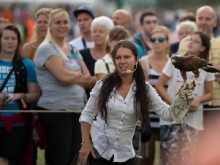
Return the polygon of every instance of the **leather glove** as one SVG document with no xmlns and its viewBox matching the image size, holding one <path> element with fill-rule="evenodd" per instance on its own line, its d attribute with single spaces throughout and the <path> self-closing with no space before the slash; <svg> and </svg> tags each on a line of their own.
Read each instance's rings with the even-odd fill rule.
<svg viewBox="0 0 220 165">
<path fill-rule="evenodd" d="M 194 87 L 189 84 L 185 83 L 178 93 L 175 100 L 174 101 L 171 105 L 170 108 L 170 113 L 173 120 L 179 123 L 181 123 L 181 122 L 186 115 L 188 111 L 188 109 L 190 105 L 193 100 L 193 95 L 192 93 L 194 89 Z"/>
</svg>

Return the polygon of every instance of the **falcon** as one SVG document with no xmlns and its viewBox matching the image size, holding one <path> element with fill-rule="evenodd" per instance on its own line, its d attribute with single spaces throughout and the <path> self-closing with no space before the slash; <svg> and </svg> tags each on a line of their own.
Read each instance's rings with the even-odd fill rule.
<svg viewBox="0 0 220 165">
<path fill-rule="evenodd" d="M 194 79 L 192 83 L 191 84 L 194 88 L 195 86 L 195 81 L 199 76 L 199 70 L 197 69 L 202 69 L 207 72 L 214 73 L 220 73 L 220 71 L 214 68 L 212 64 L 203 59 L 200 58 L 196 56 L 190 55 L 192 56 L 173 56 L 171 57 L 171 61 L 175 68 L 179 69 L 182 77 L 184 81 L 183 85 L 185 83 L 187 79 L 186 74 L 186 72 L 191 71 L 195 74 Z"/>
</svg>

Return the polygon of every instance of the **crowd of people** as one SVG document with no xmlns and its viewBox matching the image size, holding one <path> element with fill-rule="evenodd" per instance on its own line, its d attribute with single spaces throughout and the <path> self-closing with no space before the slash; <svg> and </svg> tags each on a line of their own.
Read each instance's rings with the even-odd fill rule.
<svg viewBox="0 0 220 165">
<path fill-rule="evenodd" d="M 219 135 L 209 131 L 210 122 L 215 129 L 220 127 L 219 117 L 220 111 L 210 110 L 220 108 L 220 76 L 200 70 L 200 75 L 195 81 L 195 87 L 193 92 L 184 82 L 179 70 L 174 67 L 170 59 L 171 56 L 197 56 L 212 63 L 215 68 L 220 70 L 220 41 L 212 36 L 213 30 L 217 23 L 216 11 L 211 6 L 201 6 L 195 13 L 187 13 L 180 19 L 176 30 L 179 38 L 179 42 L 170 44 L 170 31 L 165 25 L 159 25 L 159 16 L 152 10 L 147 10 L 142 13 L 139 20 L 141 31 L 134 35 L 129 31 L 132 23 L 132 15 L 124 9 L 119 9 L 114 12 L 111 18 L 104 16 L 97 16 L 96 12 L 92 6 L 82 5 L 72 13 L 76 19 L 81 35 L 68 43 L 66 39 L 70 30 L 70 17 L 67 11 L 61 8 L 41 8 L 36 12 L 34 33 L 31 40 L 23 45 L 19 29 L 8 20 L 0 17 L 0 110 L 9 110 L 5 112 L 0 111 L 0 164 L 7 165 L 36 165 L 37 150 L 39 146 L 34 137 L 38 133 L 39 139 L 45 139 L 45 157 L 46 165 L 70 165 L 75 156 L 79 153 L 79 163 L 83 165 L 88 161 L 92 165 L 110 165 L 114 164 L 131 165 L 153 165 L 155 160 L 155 142 L 160 140 L 160 165 L 197 165 L 196 155 L 205 155 L 204 150 L 198 150 L 198 144 L 202 149 L 203 135 L 209 134 L 210 138 L 205 140 L 210 146 L 215 145 L 211 138 L 217 139 Z M 181 123 L 175 122 L 171 115 L 173 107 L 183 98 L 188 111 L 185 121 L 188 134 L 192 145 L 187 144 L 188 139 Z M 140 132 L 140 139 L 141 146 L 139 151 L 134 150 L 133 137 L 136 132 Z M 185 75 L 188 84 L 195 80 L 193 72 L 189 72 Z M 32 110 L 39 110 L 40 113 L 22 113 L 11 110 Z M 211 164 L 204 157 L 200 162 Z M 193 94 L 194 98 L 191 103 L 187 104 Z M 36 129 L 33 123 L 37 121 L 39 122 Z M 67 112 L 70 110 L 80 110 L 80 112 Z M 203 108 L 209 108 L 209 111 L 203 112 Z M 220 162 L 216 155 L 215 162 Z M 186 95 L 181 93 L 187 91 Z M 143 158 L 138 159 L 139 155 Z M 179 91 L 182 85 L 183 89 Z"/>
</svg>

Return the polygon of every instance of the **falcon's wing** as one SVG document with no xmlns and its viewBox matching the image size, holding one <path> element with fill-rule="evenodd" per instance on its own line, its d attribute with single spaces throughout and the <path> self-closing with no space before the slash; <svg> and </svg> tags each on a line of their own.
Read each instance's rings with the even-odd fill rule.
<svg viewBox="0 0 220 165">
<path fill-rule="evenodd" d="M 208 65 L 204 66 L 200 69 L 202 69 L 208 72 L 213 73 L 220 73 L 220 71 L 216 69 L 212 66 Z"/>
<path fill-rule="evenodd" d="M 186 69 L 194 70 L 198 69 L 205 65 L 207 65 L 208 62 L 199 58 L 195 56 L 190 56 L 192 57 L 188 58 L 184 61 L 184 67 L 188 68 Z"/>
</svg>

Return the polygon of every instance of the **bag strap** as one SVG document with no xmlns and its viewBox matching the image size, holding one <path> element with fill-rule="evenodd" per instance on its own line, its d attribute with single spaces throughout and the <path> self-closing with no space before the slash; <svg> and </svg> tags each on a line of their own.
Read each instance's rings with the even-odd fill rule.
<svg viewBox="0 0 220 165">
<path fill-rule="evenodd" d="M 106 66 L 106 68 L 108 72 L 109 73 L 110 73 L 110 69 L 109 68 L 108 63 L 106 63 L 104 59 L 102 59 L 104 62 Z"/>
<path fill-rule="evenodd" d="M 87 48 L 85 41 L 82 36 L 82 41 L 84 48 Z"/>
<path fill-rule="evenodd" d="M 75 47 L 73 45 L 69 44 L 70 48 L 70 50 L 71 54 L 74 59 L 79 60 L 78 57 L 77 51 Z"/>
<path fill-rule="evenodd" d="M 10 77 L 12 73 L 14 68 L 12 66 L 12 68 L 8 74 L 2 85 L 0 89 L 0 91 L 1 93 L 4 88 Z"/>
</svg>

